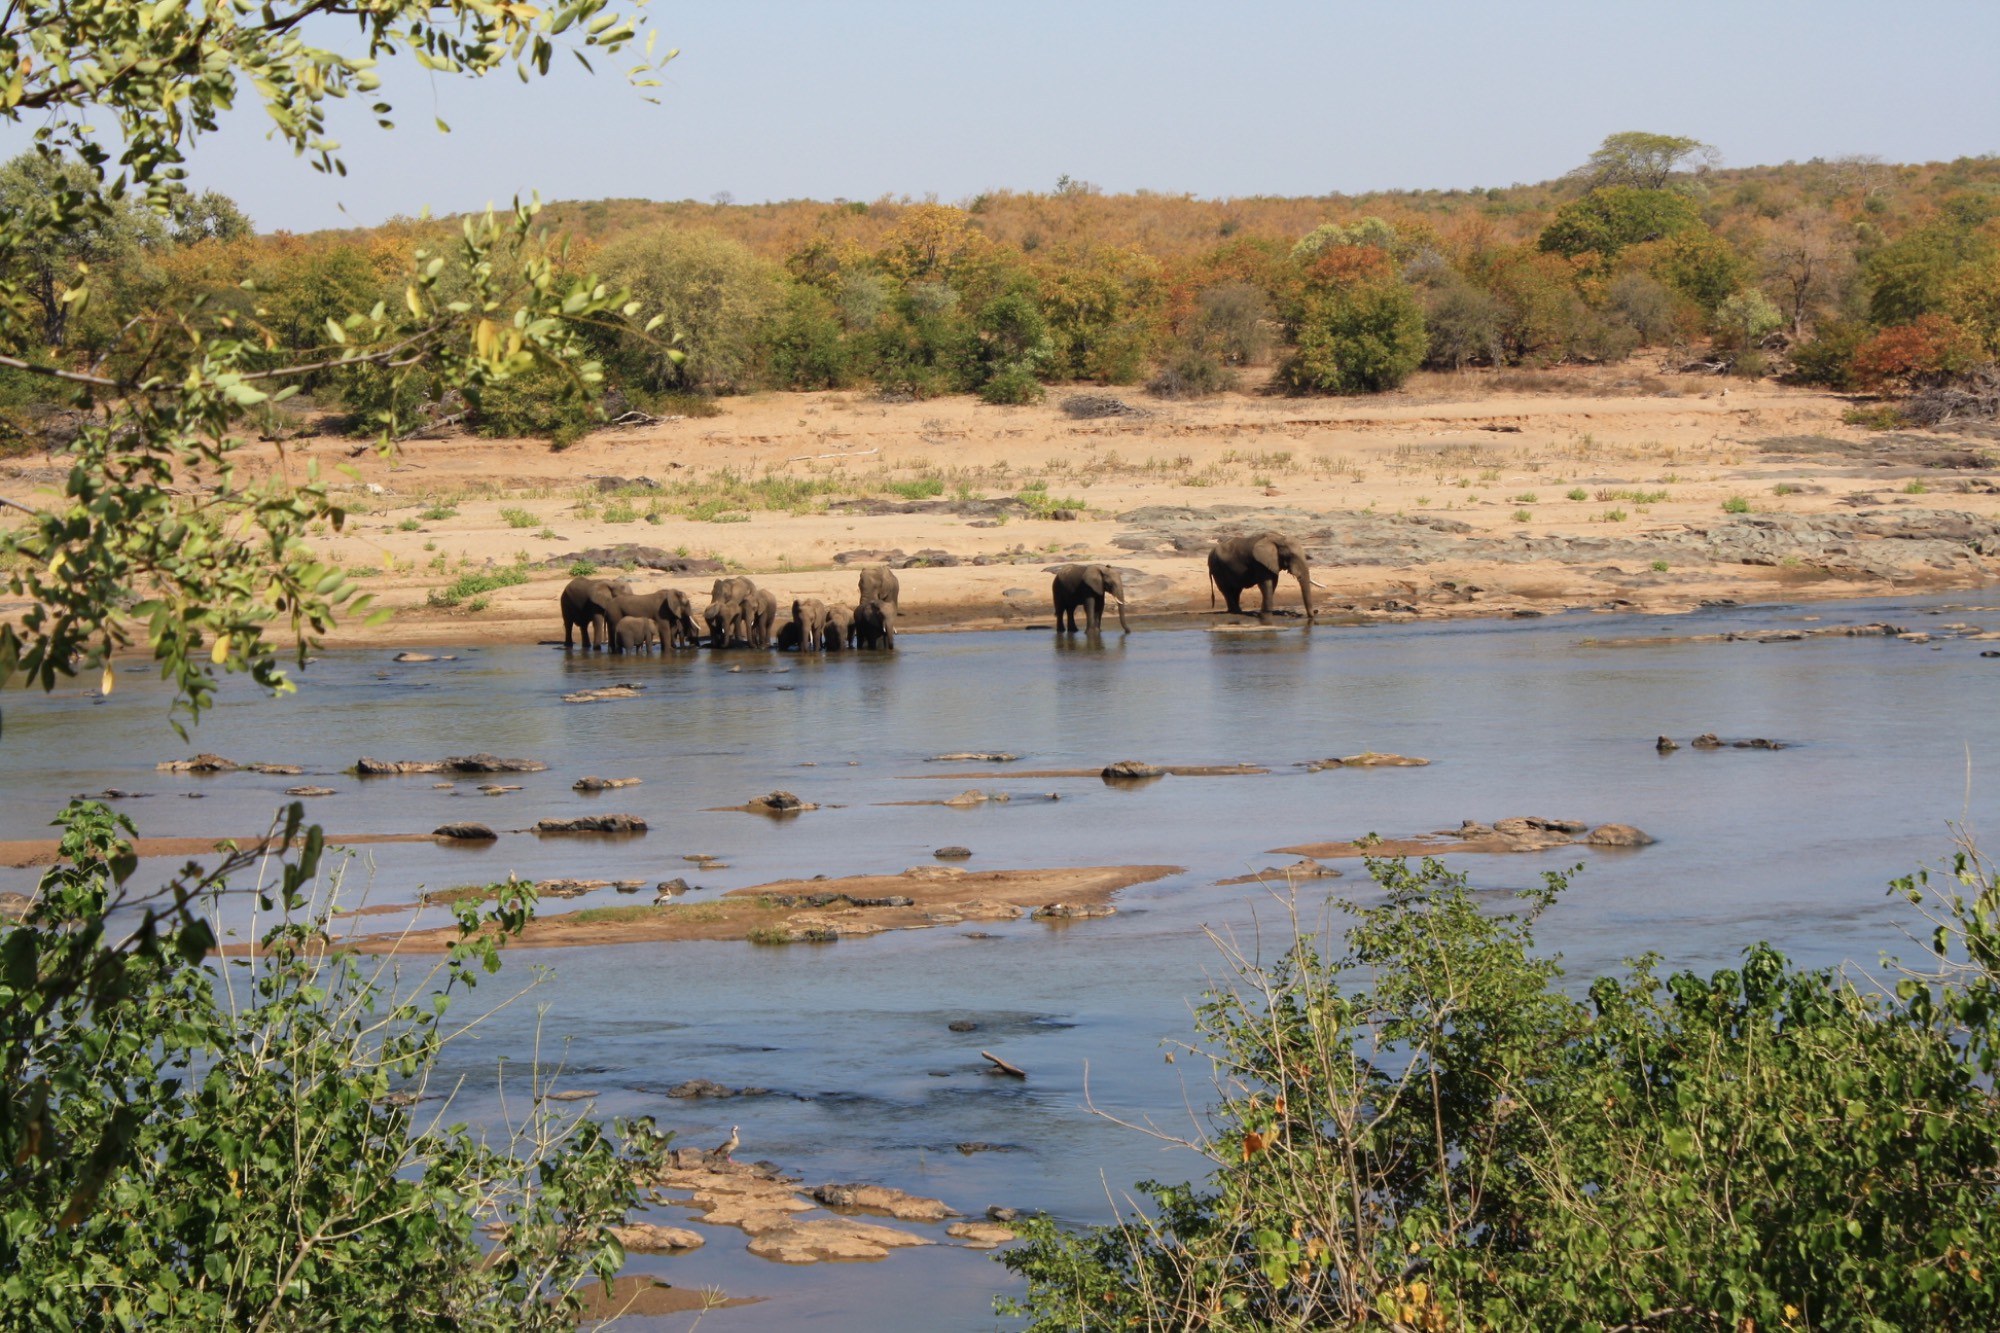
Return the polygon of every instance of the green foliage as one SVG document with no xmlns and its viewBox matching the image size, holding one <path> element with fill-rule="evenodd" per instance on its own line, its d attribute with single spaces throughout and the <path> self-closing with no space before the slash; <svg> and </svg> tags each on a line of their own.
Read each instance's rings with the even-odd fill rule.
<svg viewBox="0 0 2000 1333">
<path fill-rule="evenodd" d="M 775 324 L 768 351 L 770 382 L 777 387 L 795 390 L 837 389 L 849 386 L 855 379 L 854 354 L 848 343 L 841 316 L 832 299 L 816 288 L 797 284 L 786 295 L 783 317 Z"/>
<path fill-rule="evenodd" d="M 1855 355 L 1869 336 L 1867 326 L 1853 321 L 1832 321 L 1819 326 L 1811 339 L 1792 349 L 1790 379 L 1798 383 L 1826 388 L 1841 392 L 1850 392 L 1861 386 L 1854 364 Z"/>
<path fill-rule="evenodd" d="M 918 500 L 938 496 L 943 493 L 944 487 L 942 480 L 934 476 L 928 476 L 912 480 L 887 483 L 883 489 L 906 500 Z"/>
<path fill-rule="evenodd" d="M 1719 155 L 1714 147 L 1692 138 L 1633 131 L 1609 134 L 1574 174 L 1597 188 L 1622 186 L 1648 190 L 1663 189 L 1677 172 L 1692 162 L 1705 169 L 1718 163 Z"/>
<path fill-rule="evenodd" d="M 1910 323 L 1925 315 L 1945 312 L 1951 280 L 1961 266 L 1980 263 L 1993 257 L 2000 246 L 1987 224 L 2000 213 L 2000 203 L 1984 195 L 1967 194 L 1952 197 L 1931 221 L 1872 251 L 1863 262 L 1862 278 L 1869 291 L 1868 313 L 1872 323 L 1891 326 Z"/>
<path fill-rule="evenodd" d="M 1045 387 L 1025 368 L 1015 366 L 1002 370 L 987 381 L 980 389 L 979 396 L 986 403 L 998 405 L 1025 405 L 1042 401 L 1046 393 Z"/>
<path fill-rule="evenodd" d="M 500 516 L 510 528 L 519 529 L 538 526 L 542 521 L 529 511 L 516 507 L 503 507 L 500 511 Z"/>
<path fill-rule="evenodd" d="M 1692 202 L 1676 191 L 1627 185 L 1613 185 L 1595 190 L 1559 210 L 1537 240 L 1540 250 L 1571 257 L 1592 253 L 1608 260 L 1628 247 L 1659 240 L 1703 226 Z"/>
<path fill-rule="evenodd" d="M 1743 514 L 1751 512 L 1751 504 L 1747 497 L 1738 495 L 1729 497 L 1723 501 L 1721 507 L 1723 512 L 1733 514 Z"/>
<path fill-rule="evenodd" d="M 441 1116 L 412 1114 L 405 1092 L 421 1092 L 450 1035 L 445 1015 L 498 961 L 498 945 L 529 918 L 533 888 L 501 885 L 491 905 L 461 904 L 458 943 L 416 983 L 322 947 L 332 899 L 319 879 L 323 840 L 293 803 L 277 831 L 300 855 L 261 879 L 258 959 L 205 960 L 215 940 L 203 919 L 236 876 L 262 861 L 263 846 L 232 853 L 208 871 L 191 866 L 155 895 L 133 892 L 132 824 L 95 803 L 77 802 L 62 814 L 64 863 L 45 873 L 29 916 L 0 930 L 0 1058 L 6 1062 L 0 1149 L 0 1317 L 9 1327 L 51 1329 L 359 1328 L 556 1330 L 571 1327 L 581 1284 L 616 1274 L 624 1254 L 608 1231 L 639 1201 L 635 1173 L 656 1162 L 667 1144 L 644 1125 L 621 1126 L 623 1146 L 590 1121 L 554 1113 L 538 1096 L 514 1135 L 530 1151 L 518 1159 Z M 499 1219 L 512 1226 L 490 1255 L 476 1228 Z M 106 929 L 114 912 L 135 925 Z"/>
<path fill-rule="evenodd" d="M 1290 392 L 1353 394 L 1379 392 L 1398 387 L 1422 362 L 1428 346 L 1422 306 L 1408 287 L 1398 282 L 1365 282 L 1341 287 L 1306 292 L 1294 323 L 1295 348 L 1278 372 L 1278 379 Z"/>
<path fill-rule="evenodd" d="M 595 575 L 599 568 L 596 564 L 586 561 L 576 561 L 569 566 L 568 572 L 571 577 L 589 577 Z"/>
<path fill-rule="evenodd" d="M 617 334 L 606 354 L 621 378 L 651 390 L 679 389 L 711 394 L 740 391 L 759 381 L 767 330 L 785 307 L 782 271 L 738 241 L 712 231 L 666 226 L 626 236 L 605 249 L 600 257 L 608 280 L 624 285 L 658 325 L 652 332 L 629 328 Z"/>
<path fill-rule="evenodd" d="M 1437 862 L 1369 861 L 1381 901 L 1340 907 L 1351 919 L 1338 954 L 1304 931 L 1276 964 L 1230 953 L 1235 978 L 1198 1007 L 1196 1054 L 1212 1061 L 1219 1094 L 1197 1148 L 1214 1166 L 1202 1184 L 1145 1184 L 1149 1215 L 1077 1235 L 1040 1218 L 1000 1260 L 1029 1281 L 1025 1300 L 1001 1305 L 1029 1317 L 1031 1331 L 1134 1327 L 1224 1330 L 1414 1329 L 1697 1330 L 1990 1327 L 2000 1315 L 2000 1287 L 1985 1270 L 2000 1229 L 2000 1123 L 1991 1114 L 1991 1071 L 2000 1059 L 2000 888 L 1969 853 L 1956 861 L 1948 894 L 1933 896 L 1921 875 L 1895 889 L 1935 911 L 1938 971 L 1902 980 L 1892 996 L 1825 971 L 1800 971 L 1767 945 L 1752 946 L 1739 969 L 1659 977 L 1650 958 L 1590 984 L 1587 1004 L 1565 995 L 1559 964 L 1534 953 L 1533 922 L 1567 887 L 1561 873 L 1521 895 L 1526 912 L 1494 912 Z"/>
<path fill-rule="evenodd" d="M 1396 228 L 1379 217 L 1366 216 L 1350 224 L 1322 223 L 1294 244 L 1291 254 L 1294 260 L 1307 260 L 1330 248 L 1345 246 L 1368 246 L 1390 253 L 1397 251 L 1399 239 Z"/>
<path fill-rule="evenodd" d="M 558 450 L 582 438 L 603 420 L 597 376 L 581 374 L 576 367 L 560 363 L 538 365 L 501 381 L 467 390 L 476 432 L 486 438 L 544 438 Z"/>
<path fill-rule="evenodd" d="M 516 566 L 503 568 L 489 573 L 469 573 L 462 575 L 445 589 L 432 591 L 427 598 L 430 605 L 441 607 L 454 607 L 469 598 L 505 587 L 522 585 L 530 580 L 525 568 Z"/>
</svg>

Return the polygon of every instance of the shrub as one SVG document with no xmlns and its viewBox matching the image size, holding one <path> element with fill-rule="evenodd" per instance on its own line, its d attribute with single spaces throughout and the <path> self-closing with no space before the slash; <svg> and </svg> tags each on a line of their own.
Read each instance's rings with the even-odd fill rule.
<svg viewBox="0 0 2000 1333">
<path fill-rule="evenodd" d="M 559 450 L 586 435 L 603 420 L 596 387 L 559 370 L 540 365 L 526 372 L 466 393 L 477 433 L 488 438 L 544 438 Z"/>
<path fill-rule="evenodd" d="M 34 960 L 0 980 L 0 1036 L 10 1113 L 0 1125 L 8 1214 L 0 1246 L 9 1327 L 207 1329 L 345 1327 L 558 1329 L 574 1327 L 580 1285 L 618 1273 L 624 1252 L 608 1232 L 638 1202 L 641 1173 L 658 1166 L 667 1142 L 642 1124 L 621 1125 L 622 1145 L 596 1125 L 540 1101 L 486 1139 L 400 1094 L 424 1090 L 458 1024 L 449 1007 L 499 964 L 499 948 L 532 914 L 533 889 L 518 883 L 495 886 L 492 902 L 457 903 L 458 936 L 447 956 L 414 979 L 323 948 L 340 885 L 321 882 L 322 837 L 291 804 L 272 842 L 300 849 L 296 862 L 265 867 L 263 846 L 224 855 L 212 870 L 190 867 L 157 894 L 131 889 L 133 824 L 96 803 L 75 802 L 62 814 L 64 862 L 46 872 L 28 916 L 0 926 L 5 957 Z M 259 878 L 257 960 L 216 958 L 209 916 L 233 876 Z M 490 1248 L 478 1228 L 507 1222 L 508 1242 Z"/>
<path fill-rule="evenodd" d="M 1220 355 L 1204 348 L 1184 345 L 1171 350 L 1147 385 L 1148 391 L 1160 397 L 1172 399 L 1198 399 L 1225 392 L 1234 387 L 1238 374 L 1224 362 Z"/>
<path fill-rule="evenodd" d="M 1733 514 L 1743 514 L 1751 512 L 1751 505 L 1748 498 L 1739 495 L 1730 497 L 1723 501 L 1721 507 L 1723 512 Z"/>
<path fill-rule="evenodd" d="M 541 520 L 527 510 L 516 507 L 509 507 L 500 509 L 500 515 L 510 528 L 518 529 L 539 526 Z"/>
<path fill-rule="evenodd" d="M 1590 252 L 1608 259 L 1627 247 L 1661 239 L 1702 226 L 1697 211 L 1686 195 L 1674 190 L 1611 186 L 1594 190 L 1559 210 L 1537 240 L 1541 250 L 1573 258 Z"/>
<path fill-rule="evenodd" d="M 767 354 L 770 382 L 777 387 L 795 390 L 844 389 L 856 379 L 853 352 L 847 342 L 841 317 L 831 298 L 814 287 L 794 286 L 786 296 L 783 317 L 774 325 Z"/>
<path fill-rule="evenodd" d="M 1567 889 L 1562 873 L 1517 896 L 1523 909 L 1497 913 L 1437 862 L 1368 861 L 1381 901 L 1338 905 L 1349 921 L 1318 932 L 1294 918 L 1294 945 L 1274 963 L 1229 950 L 1230 981 L 1203 996 L 1187 1056 L 1210 1061 L 1218 1098 L 1190 1143 L 1211 1166 L 1200 1183 L 1144 1183 L 1145 1214 L 1080 1235 L 1035 1218 L 1000 1261 L 1028 1281 L 1026 1298 L 1001 1308 L 1029 1316 L 1029 1330 L 1200 1328 L 1211 1333 L 1368 1327 L 1700 1330 L 1993 1327 L 2000 1318 L 2000 1288 L 1985 1269 L 2000 1231 L 1992 1199 L 2000 1142 L 1988 1073 L 2000 1056 L 2000 884 L 1969 854 L 1956 863 L 1948 893 L 1934 897 L 1922 875 L 1895 887 L 1934 912 L 1942 971 L 1886 988 L 1796 967 L 1766 943 L 1748 948 L 1740 968 L 1659 977 L 1649 957 L 1589 984 L 1587 1002 L 1567 995 L 1560 963 L 1535 952 L 1534 923 Z"/>
<path fill-rule="evenodd" d="M 1867 326 L 1855 321 L 1832 321 L 1818 327 L 1812 338 L 1794 347 L 1790 353 L 1791 369 L 1788 377 L 1792 382 L 1844 392 L 1860 388 L 1860 380 L 1854 365 L 1855 355 L 1869 336 Z"/>
<path fill-rule="evenodd" d="M 651 334 L 626 329 L 611 339 L 606 359 L 619 373 L 619 379 L 650 391 L 677 390 L 712 394 L 739 391 L 758 380 L 766 333 L 785 304 L 783 272 L 738 241 L 713 232 L 665 225 L 623 237 L 607 246 L 600 256 L 605 278 L 615 286 L 627 286 L 647 317 L 663 320 Z"/>
<path fill-rule="evenodd" d="M 439 607 L 454 607 L 469 598 L 505 587 L 522 585 L 530 580 L 525 567 L 506 567 L 490 573 L 469 573 L 462 575 L 445 589 L 432 591 L 427 598 L 428 604 Z"/>
<path fill-rule="evenodd" d="M 1977 339 L 1948 317 L 1927 313 L 1910 323 L 1883 330 L 1862 344 L 1852 358 L 1855 376 L 1863 386 L 1909 389 L 1942 383 L 1971 370 L 1985 358 Z"/>
<path fill-rule="evenodd" d="M 1016 366 L 1001 371 L 988 380 L 980 389 L 980 398 L 986 403 L 1000 405 L 1023 405 L 1039 402 L 1045 397 L 1046 389 L 1027 369 Z"/>
<path fill-rule="evenodd" d="M 1396 388 L 1422 363 L 1428 344 L 1422 308 L 1408 287 L 1399 283 L 1369 283 L 1307 293 L 1295 324 L 1295 349 L 1278 372 L 1278 380 L 1292 392 L 1353 394 L 1379 392 Z"/>
<path fill-rule="evenodd" d="M 1583 501 L 1590 498 L 1589 492 L 1580 487 L 1572 487 L 1566 494 L 1566 498 L 1575 501 Z"/>
</svg>

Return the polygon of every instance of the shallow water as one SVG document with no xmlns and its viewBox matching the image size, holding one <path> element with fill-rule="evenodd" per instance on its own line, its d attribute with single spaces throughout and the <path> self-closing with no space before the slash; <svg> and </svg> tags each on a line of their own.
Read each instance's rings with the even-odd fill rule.
<svg viewBox="0 0 2000 1333">
<path fill-rule="evenodd" d="M 546 815 L 629 810 L 653 825 L 639 840 L 504 838 L 483 850 L 418 843 L 364 845 L 350 874 L 378 902 L 410 902 L 418 889 L 505 877 L 688 878 L 714 893 L 794 875 L 897 872 L 959 842 L 979 869 L 1172 862 L 1187 872 L 1121 894 L 1117 917 L 1057 927 L 1027 921 L 915 932 L 783 950 L 713 942 L 527 952 L 554 977 L 447 1057 L 471 1114 L 496 1114 L 499 1060 L 563 1059 L 567 1087 L 597 1089 L 603 1115 L 650 1114 L 701 1146 L 742 1125 L 742 1157 L 776 1160 L 811 1182 L 866 1179 L 936 1196 L 974 1216 L 993 1202 L 1046 1209 L 1076 1223 L 1108 1220 L 1117 1193 L 1139 1178 L 1185 1179 L 1199 1162 L 1087 1112 L 1086 1103 L 1183 1131 L 1208 1093 L 1190 1064 L 1166 1065 L 1160 1043 L 1187 1035 L 1190 999 L 1223 968 L 1204 926 L 1280 947 L 1281 905 L 1261 886 L 1216 888 L 1217 879 L 1292 860 L 1268 848 L 1377 832 L 1389 837 L 1526 813 L 1637 824 L 1660 840 L 1642 851 L 1451 858 L 1484 889 L 1518 888 L 1581 859 L 1587 868 L 1539 931 L 1579 981 L 1648 949 L 1674 966 L 1723 967 L 1760 938 L 1809 963 L 1861 962 L 1900 947 L 1907 912 L 1885 894 L 1887 881 L 1949 852 L 1947 824 L 1992 804 L 2000 665 L 1967 641 L 1923 646 L 1883 638 L 1596 648 L 1586 638 L 1662 637 L 1791 623 L 1989 621 L 1960 597 L 1728 611 L 1664 620 L 1603 617 L 1261 634 L 1153 633 L 1070 644 L 1044 632 L 905 636 L 897 653 L 809 660 L 729 654 L 610 659 L 537 648 L 456 649 L 457 662 L 398 666 L 383 652 L 332 652 L 305 672 L 298 696 L 272 701 L 235 687 L 186 744 L 166 729 L 160 689 L 131 679 L 108 701 L 76 692 L 9 702 L 0 749 L 0 838 L 41 837 L 62 795 L 117 787 L 153 795 L 118 803 L 148 834 L 255 834 L 292 784 L 335 787 L 307 810 L 333 833 L 420 832 L 456 818 L 517 830 Z M 899 1328 L 991 1329 L 990 1297 L 1009 1283 L 996 1264 L 963 1251 L 900 1251 L 882 1264 L 787 1269 L 748 1257 L 733 1231 L 717 1231 L 695 1256 L 638 1261 L 681 1285 L 715 1284 L 771 1302 L 706 1316 L 705 1328 L 879 1329 L 889 1300 Z M 1019 753 L 1018 769 L 1096 768 L 1120 757 L 1176 764 L 1262 763 L 1269 776 L 1170 778 L 1129 790 L 1086 779 L 937 780 L 926 756 L 963 749 Z M 339 774 L 359 756 L 417 760 L 480 750 L 547 760 L 549 772 L 496 779 L 524 789 L 493 799 L 430 776 L 361 780 Z M 305 766 L 306 777 L 161 775 L 152 764 L 197 750 Z M 1705 732 L 1788 741 L 1787 750 L 1654 753 L 1654 736 Z M 781 787 L 829 807 L 782 822 L 708 809 Z M 1429 756 L 1428 768 L 1306 772 L 1296 764 L 1367 749 Z M 773 1089 L 771 1096 L 715 1102 L 667 1100 L 663 1089 L 693 1077 Z M 883 804 L 946 797 L 972 786 L 1017 792 L 1014 802 L 960 809 Z M 564 705 L 563 692 L 623 680 L 647 683 L 642 699 Z M 642 777 L 644 785 L 587 797 L 569 789 L 583 774 Z M 1031 1071 L 1026 1085 L 982 1075 L 982 1048 Z M 1309 901 L 1358 885 L 1356 863 L 1343 880 L 1310 885 Z M 718 853 L 729 870 L 694 873 L 683 854 Z M 550 910 L 636 901 L 604 891 Z M 3 871 L 0 888 L 26 888 L 33 871 Z"/>
</svg>

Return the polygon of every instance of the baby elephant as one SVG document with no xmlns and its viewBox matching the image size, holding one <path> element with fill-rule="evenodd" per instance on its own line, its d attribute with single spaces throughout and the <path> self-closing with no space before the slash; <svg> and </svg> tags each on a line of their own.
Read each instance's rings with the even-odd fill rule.
<svg viewBox="0 0 2000 1333">
<path fill-rule="evenodd" d="M 658 633 L 657 623 L 653 620 L 637 616 L 625 616 L 618 620 L 613 630 L 614 651 L 620 652 L 633 651 L 643 651 L 649 649 Z"/>
<path fill-rule="evenodd" d="M 1119 570 L 1107 565 L 1067 564 L 1055 571 L 1051 582 L 1057 632 L 1075 632 L 1077 628 L 1077 609 L 1084 609 L 1086 633 L 1093 634 L 1100 632 L 1107 595 L 1115 600 L 1121 632 L 1129 630 L 1125 617 L 1125 590 Z"/>
<path fill-rule="evenodd" d="M 823 646 L 827 651 L 838 651 L 848 647 L 852 633 L 853 613 L 850 609 L 840 606 L 834 606 L 827 609 L 826 624 Z"/>
</svg>

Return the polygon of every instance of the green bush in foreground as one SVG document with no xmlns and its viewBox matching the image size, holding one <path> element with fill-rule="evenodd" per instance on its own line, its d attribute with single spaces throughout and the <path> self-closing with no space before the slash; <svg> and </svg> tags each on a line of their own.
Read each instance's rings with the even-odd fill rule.
<svg viewBox="0 0 2000 1333">
<path fill-rule="evenodd" d="M 279 832 L 303 850 L 260 882 L 258 958 L 208 959 L 216 940 L 202 918 L 231 877 L 259 865 L 263 847 L 236 852 L 206 873 L 192 867 L 159 893 L 133 893 L 132 824 L 95 803 L 77 802 L 62 815 L 64 863 L 46 872 L 25 920 L 0 928 L 0 1054 L 9 1113 L 0 1125 L 0 1326 L 14 1329 L 270 1329 L 536 1330 L 574 1328 L 580 1285 L 617 1274 L 624 1252 L 608 1231 L 637 1201 L 636 1177 L 666 1146 L 645 1124 L 621 1126 L 622 1146 L 589 1119 L 550 1111 L 540 1084 L 528 1091 L 526 1119 L 481 1137 L 416 1099 L 455 1025 L 445 1022 L 452 1001 L 498 967 L 498 946 L 530 917 L 533 889 L 518 882 L 495 887 L 492 901 L 458 902 L 459 942 L 412 986 L 399 986 L 392 962 L 326 952 L 327 900 L 315 898 L 323 840 L 293 803 Z M 499 1240 L 482 1238 L 479 1226 L 507 1223 Z"/>
<path fill-rule="evenodd" d="M 1029 1279 L 1027 1298 L 1002 1307 L 1032 1317 L 1031 1329 L 1327 1330 L 1348 1328 L 1598 1330 L 1970 1329 L 2000 1327 L 2000 1126 L 1991 1079 L 2000 1049 L 2000 886 L 1970 851 L 1957 859 L 1952 893 L 1934 900 L 1923 875 L 1894 888 L 1938 915 L 1933 975 L 1905 974 L 1892 993 L 1859 987 L 1836 972 L 1799 970 L 1766 944 L 1748 949 L 1742 968 L 1659 978 L 1649 957 L 1590 985 L 1587 1004 L 1563 993 L 1559 963 L 1532 956 L 1532 924 L 1567 885 L 1552 873 L 1522 915 L 1483 913 L 1462 878 L 1434 862 L 1369 861 L 1385 901 L 1343 908 L 1354 920 L 1337 955 L 1307 934 L 1273 966 L 1230 952 L 1236 983 L 1206 996 L 1196 1023 L 1220 1093 L 1200 1149 L 1215 1165 L 1202 1185 L 1143 1184 L 1153 1207 L 1117 1225 L 1076 1235 L 1038 1218 L 1001 1262 Z"/>
</svg>

